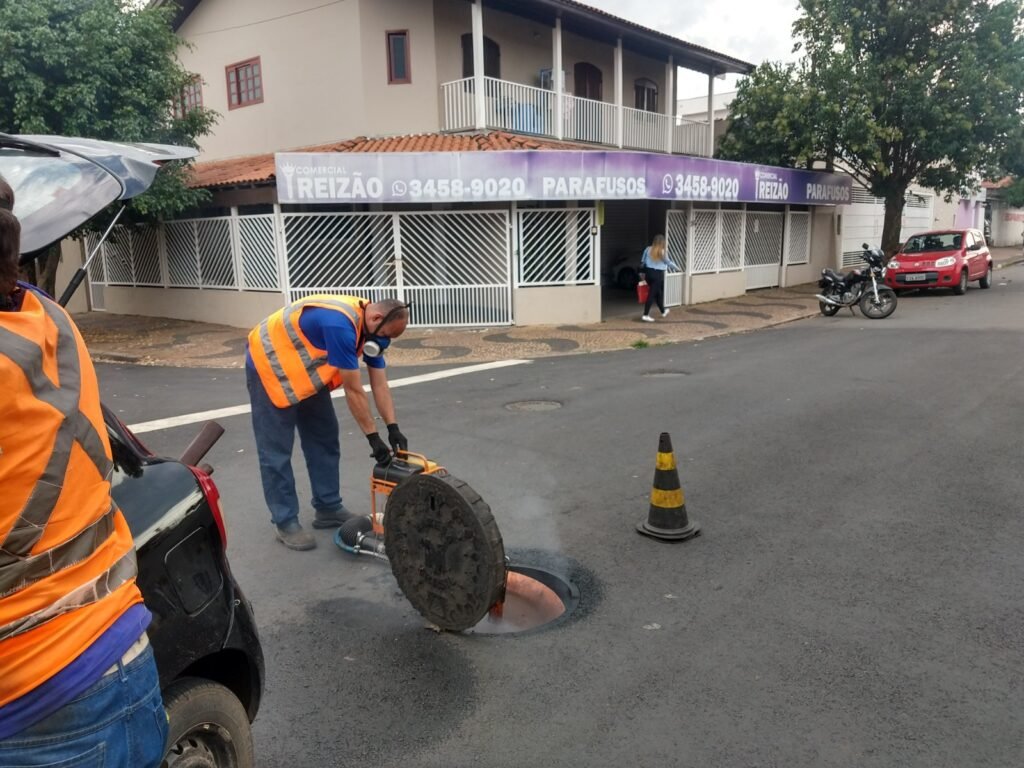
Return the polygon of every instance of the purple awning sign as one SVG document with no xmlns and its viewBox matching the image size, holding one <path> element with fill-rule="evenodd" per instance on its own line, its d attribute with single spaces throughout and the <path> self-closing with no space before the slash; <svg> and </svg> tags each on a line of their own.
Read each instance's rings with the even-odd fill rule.
<svg viewBox="0 0 1024 768">
<path fill-rule="evenodd" d="M 287 204 L 375 203 L 410 203 L 415 204 L 512 201 L 606 200 L 671 200 L 822 205 L 849 204 L 853 179 L 843 175 L 692 157 L 621 151 L 569 151 L 539 150 L 529 151 L 402 153 L 277 153 L 275 157 L 278 201 Z"/>
</svg>

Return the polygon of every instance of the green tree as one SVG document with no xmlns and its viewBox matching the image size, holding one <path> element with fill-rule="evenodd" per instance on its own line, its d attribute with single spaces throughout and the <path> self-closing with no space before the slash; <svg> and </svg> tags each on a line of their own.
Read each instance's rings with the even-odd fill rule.
<svg viewBox="0 0 1024 768">
<path fill-rule="evenodd" d="M 194 76 L 182 67 L 175 56 L 181 41 L 171 29 L 172 7 L 155 8 L 128 0 L 0 0 L 0 132 L 63 135 L 130 142 L 145 141 L 192 146 L 211 129 L 216 113 L 198 108 L 176 117 L 172 108 Z M 162 171 L 152 189 L 132 202 L 126 214 L 136 221 L 155 220 L 201 204 L 208 192 L 187 187 L 187 165 L 179 164 Z M 53 293 L 59 250 L 55 248 L 40 260 L 39 286 Z"/>
<path fill-rule="evenodd" d="M 810 91 L 797 65 L 766 62 L 740 83 L 730 109 L 730 125 L 717 150 L 717 156 L 729 159 L 791 167 L 810 166 L 822 154 L 821 138 L 816 124 L 806 119 L 810 96 Z"/>
<path fill-rule="evenodd" d="M 801 119 L 814 125 L 792 132 L 789 155 L 796 160 L 833 160 L 886 202 L 882 247 L 888 254 L 897 250 L 907 188 L 914 182 L 949 194 L 966 193 L 983 179 L 997 173 L 1010 145 L 1019 140 L 1024 99 L 1024 6 L 1017 0 L 801 0 L 802 14 L 793 27 L 804 60 L 794 66 L 790 100 L 776 96 L 778 119 L 735 123 L 723 145 L 733 157 L 756 161 L 755 148 L 764 143 L 763 130 L 793 125 Z M 752 104 L 770 110 L 771 95 L 752 86 L 734 109 L 748 110 Z"/>
</svg>

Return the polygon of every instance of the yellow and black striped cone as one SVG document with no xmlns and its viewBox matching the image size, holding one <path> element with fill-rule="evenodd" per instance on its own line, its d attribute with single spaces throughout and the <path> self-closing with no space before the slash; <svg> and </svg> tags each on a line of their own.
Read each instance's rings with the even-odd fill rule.
<svg viewBox="0 0 1024 768">
<path fill-rule="evenodd" d="M 637 529 L 639 533 L 658 539 L 673 541 L 682 541 L 700 534 L 699 524 L 688 520 L 684 495 L 680 483 L 669 434 L 664 432 L 660 436 L 656 467 L 647 520 L 638 524 Z"/>
</svg>

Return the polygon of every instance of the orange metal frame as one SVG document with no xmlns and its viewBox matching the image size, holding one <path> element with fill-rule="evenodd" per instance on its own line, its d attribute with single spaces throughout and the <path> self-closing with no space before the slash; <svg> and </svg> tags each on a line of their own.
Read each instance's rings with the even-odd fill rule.
<svg viewBox="0 0 1024 768">
<path fill-rule="evenodd" d="M 386 499 L 397 485 L 397 482 L 376 479 L 371 475 L 370 489 L 371 503 L 371 520 L 374 533 L 379 537 L 383 538 L 384 530 L 384 509 L 386 502 L 382 502 L 379 512 L 377 501 L 379 495 Z M 394 457 L 411 464 L 423 467 L 423 474 L 436 474 L 446 472 L 444 467 L 428 459 L 424 455 L 405 451 L 397 451 Z"/>
</svg>

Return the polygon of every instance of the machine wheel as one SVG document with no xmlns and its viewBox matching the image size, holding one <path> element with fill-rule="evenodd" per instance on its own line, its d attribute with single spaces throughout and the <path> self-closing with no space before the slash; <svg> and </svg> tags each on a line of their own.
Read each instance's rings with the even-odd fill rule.
<svg viewBox="0 0 1024 768">
<path fill-rule="evenodd" d="M 198 678 L 181 678 L 162 693 L 168 718 L 168 749 L 160 768 L 251 768 L 254 764 L 254 751 L 250 724 L 242 703 L 227 687 L 215 682 Z"/>
<path fill-rule="evenodd" d="M 840 306 L 836 305 L 827 304 L 824 302 L 819 301 L 819 309 L 822 315 L 828 317 L 835 316 L 841 308 Z"/>
<path fill-rule="evenodd" d="M 956 287 L 954 287 L 953 291 L 955 295 L 963 295 L 966 293 L 968 285 L 968 274 L 966 269 L 961 271 L 959 282 Z"/>
<path fill-rule="evenodd" d="M 993 271 L 993 267 L 991 263 L 989 263 L 985 275 L 979 280 L 979 287 L 982 289 L 989 289 L 992 285 Z"/>
<path fill-rule="evenodd" d="M 860 300 L 859 304 L 862 314 L 869 319 L 883 319 L 888 317 L 895 311 L 897 304 L 897 297 L 894 291 L 888 288 L 878 288 L 878 302 L 876 303 L 874 297 L 874 292 L 867 290 Z"/>
</svg>

